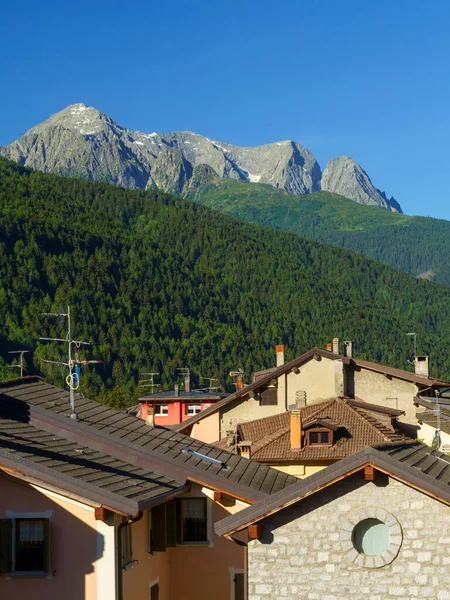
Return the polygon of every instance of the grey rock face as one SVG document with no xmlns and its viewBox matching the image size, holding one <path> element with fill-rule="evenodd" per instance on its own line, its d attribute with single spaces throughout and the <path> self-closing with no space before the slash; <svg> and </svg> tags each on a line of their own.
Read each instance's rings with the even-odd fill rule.
<svg viewBox="0 0 450 600">
<path fill-rule="evenodd" d="M 352 159 L 341 157 L 329 162 L 323 177 L 319 165 L 313 155 L 304 147 L 294 141 L 284 141 L 256 147 L 241 147 L 213 140 L 195 133 L 186 131 L 164 134 L 130 131 L 116 124 L 111 118 L 92 107 L 81 104 L 75 104 L 53 115 L 49 119 L 26 132 L 24 136 L 6 147 L 0 148 L 0 153 L 10 159 L 35 169 L 59 174 L 109 182 L 131 188 L 145 189 L 152 186 L 177 194 L 185 194 L 191 186 L 191 179 L 196 168 L 204 164 L 220 177 L 268 184 L 296 195 L 303 195 L 322 189 L 337 192 L 359 203 L 370 204 L 401 210 L 395 199 L 391 205 L 385 195 L 375 189 L 366 173 Z"/>
<path fill-rule="evenodd" d="M 351 199 L 360 204 L 380 206 L 389 210 L 393 210 L 397 212 L 401 212 L 400 205 L 392 198 L 390 202 L 384 193 L 381 192 L 374 187 L 368 175 L 360 166 L 357 162 L 346 156 L 341 156 L 330 161 L 329 162 L 322 176 L 321 189 L 327 191 L 339 194 Z"/>
<path fill-rule="evenodd" d="M 210 166 L 220 177 L 267 183 L 295 194 L 304 194 L 320 189 L 321 170 L 313 155 L 299 144 L 287 141 L 256 147 L 239 147 L 213 140 L 191 132 L 176 132 L 165 134 L 134 132 L 121 127 L 106 115 L 92 107 L 75 103 L 26 132 L 24 136 L 2 149 L 2 153 L 8 158 L 35 169 L 66 175 L 72 175 L 95 180 L 104 180 L 131 188 L 145 188 L 152 185 L 180 194 L 186 187 L 195 167 L 204 164 Z"/>
</svg>

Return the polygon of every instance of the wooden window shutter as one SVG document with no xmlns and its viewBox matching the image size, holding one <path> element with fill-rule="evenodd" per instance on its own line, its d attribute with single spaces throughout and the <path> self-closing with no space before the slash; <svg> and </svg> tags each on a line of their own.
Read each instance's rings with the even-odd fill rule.
<svg viewBox="0 0 450 600">
<path fill-rule="evenodd" d="M 260 405 L 277 405 L 277 388 L 273 387 L 271 387 L 267 389 L 263 391 L 262 390 Z"/>
<path fill-rule="evenodd" d="M 236 573 L 234 577 L 234 599 L 237 600 L 244 600 L 244 585 L 245 581 L 244 577 L 244 573 Z"/>
<path fill-rule="evenodd" d="M 10 573 L 12 570 L 12 519 L 2 519 L 0 522 L 0 574 Z"/>
<path fill-rule="evenodd" d="M 150 551 L 151 553 L 158 552 L 162 552 L 166 550 L 166 505 L 164 504 L 151 509 L 151 530 Z"/>
<path fill-rule="evenodd" d="M 175 547 L 177 544 L 177 505 L 176 500 L 169 502 L 165 505 L 166 509 L 166 547 Z"/>
<path fill-rule="evenodd" d="M 44 558 L 44 571 L 48 573 L 50 572 L 50 519 L 44 519 L 44 538 L 45 542 L 44 553 L 45 551 Z"/>
</svg>

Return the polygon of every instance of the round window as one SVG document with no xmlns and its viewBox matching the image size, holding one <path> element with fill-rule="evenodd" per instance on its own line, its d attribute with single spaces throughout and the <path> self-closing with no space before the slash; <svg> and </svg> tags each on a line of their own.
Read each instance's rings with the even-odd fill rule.
<svg viewBox="0 0 450 600">
<path fill-rule="evenodd" d="M 382 554 L 390 547 L 390 529 L 388 525 L 376 518 L 370 518 L 360 521 L 354 528 L 352 538 L 354 546 L 358 553 L 370 556 L 377 556 Z"/>
</svg>

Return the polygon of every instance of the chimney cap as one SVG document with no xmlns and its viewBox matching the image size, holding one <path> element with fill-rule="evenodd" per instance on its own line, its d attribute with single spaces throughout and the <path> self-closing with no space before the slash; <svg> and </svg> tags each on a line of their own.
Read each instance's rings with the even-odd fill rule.
<svg viewBox="0 0 450 600">
<path fill-rule="evenodd" d="M 284 352 L 285 348 L 283 344 L 279 344 L 281 345 L 276 345 L 275 348 L 276 352 Z"/>
</svg>

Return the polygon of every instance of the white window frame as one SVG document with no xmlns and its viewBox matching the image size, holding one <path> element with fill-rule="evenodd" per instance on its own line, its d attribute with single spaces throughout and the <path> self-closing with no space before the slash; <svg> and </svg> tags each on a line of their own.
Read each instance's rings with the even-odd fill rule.
<svg viewBox="0 0 450 600">
<path fill-rule="evenodd" d="M 197 414 L 201 412 L 201 404 L 199 404 L 189 403 L 188 405 L 187 403 L 186 415 L 192 416 Z"/>
<path fill-rule="evenodd" d="M 154 416 L 159 417 L 167 417 L 169 414 L 169 408 L 168 404 L 155 404 L 154 407 Z M 161 412 L 157 412 L 157 409 L 160 409 Z"/>
</svg>

